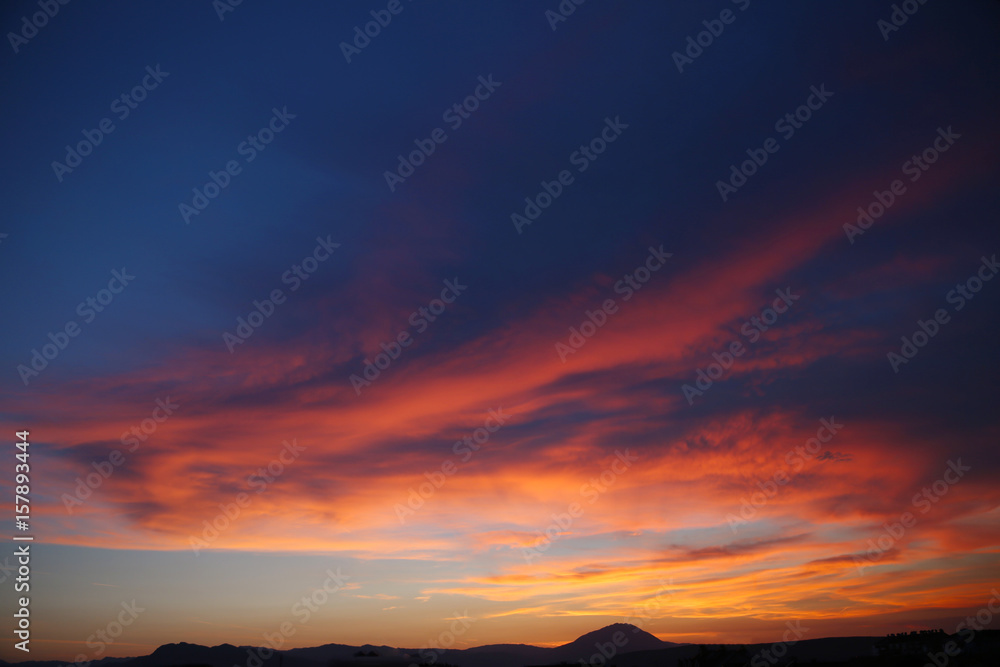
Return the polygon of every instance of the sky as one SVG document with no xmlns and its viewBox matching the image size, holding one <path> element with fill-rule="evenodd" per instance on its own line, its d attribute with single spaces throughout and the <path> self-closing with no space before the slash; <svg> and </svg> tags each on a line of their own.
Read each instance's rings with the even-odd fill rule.
<svg viewBox="0 0 1000 667">
<path fill-rule="evenodd" d="M 40 3 L 17 0 L 3 7 L 0 265 L 0 442 L 5 443 L 0 488 L 15 496 L 18 431 L 30 433 L 29 530 L 5 517 L 11 536 L 30 535 L 30 592 L 15 592 L 18 541 L 0 550 L 1 659 L 79 660 L 147 654 L 164 643 L 260 645 L 286 623 L 285 648 L 335 643 L 424 647 L 464 620 L 453 647 L 500 643 L 557 644 L 625 619 L 667 641 L 774 642 L 789 622 L 801 622 L 814 638 L 954 627 L 989 602 L 1000 582 L 1000 474 L 996 330 L 1000 321 L 997 125 L 1000 2 L 929 2 L 895 16 L 892 3 L 634 2 L 212 2 L 65 4 L 37 19 Z M 30 654 L 15 648 L 13 615 L 30 594 Z"/>
</svg>

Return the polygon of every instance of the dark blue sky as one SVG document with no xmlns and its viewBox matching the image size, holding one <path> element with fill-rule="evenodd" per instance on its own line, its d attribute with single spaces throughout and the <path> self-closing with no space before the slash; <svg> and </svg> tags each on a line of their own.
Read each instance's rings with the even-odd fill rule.
<svg viewBox="0 0 1000 667">
<path fill-rule="evenodd" d="M 31 253 L 33 270 L 4 262 L 5 307 L 38 325 L 10 330 L 4 361 L 15 364 L 50 327 L 68 319 L 77 303 L 117 265 L 142 267 L 131 305 L 102 316 L 102 340 L 116 339 L 115 352 L 144 357 L 170 340 L 226 326 L 231 305 L 248 300 L 305 251 L 315 234 L 331 233 L 344 244 L 337 266 L 316 277 L 328 289 L 375 254 L 403 253 L 428 282 L 450 271 L 474 276 L 480 297 L 476 323 L 489 328 L 498 306 L 524 308 L 526 291 L 544 299 L 584 283 L 595 270 L 610 270 L 642 242 L 668 242 L 690 260 L 767 223 L 767 218 L 797 210 L 829 188 L 831 175 L 879 178 L 878 165 L 898 162 L 931 140 L 939 124 L 958 127 L 970 152 L 996 108 L 996 53 L 988 45 L 995 2 L 964 3 L 927 17 L 919 13 L 886 43 L 873 25 L 886 11 L 872 4 L 735 9 L 736 20 L 681 76 L 670 57 L 714 13 L 706 6 L 671 8 L 652 3 L 583 5 L 553 32 L 544 17 L 545 3 L 402 5 L 403 10 L 348 66 L 338 46 L 368 15 L 368 4 L 317 4 L 294 9 L 245 2 L 219 21 L 209 2 L 79 9 L 69 4 L 27 44 L 5 55 L 5 174 L 9 252 Z M 630 129 L 525 236 L 511 235 L 510 211 L 566 166 L 571 152 L 598 132 L 605 116 L 620 116 Z M 714 183 L 750 148 L 775 135 L 773 121 L 805 101 L 810 86 L 823 83 L 836 95 L 726 206 L 719 199 Z M 191 225 L 184 225 L 176 207 L 236 155 L 237 144 L 266 124 L 274 107 L 288 108 L 297 118 Z M 436 127 L 444 127 L 441 112 L 474 91 L 477 76 L 488 74 L 503 84 L 409 181 L 390 194 L 381 174 Z M 117 129 L 60 184 L 50 165 L 104 117 L 112 117 Z M 939 245 L 936 222 L 922 234 L 918 221 L 903 238 L 865 238 L 867 247 L 841 261 L 863 268 L 868 253 Z M 947 212 L 950 228 L 970 229 L 969 245 L 979 247 L 989 239 L 971 230 L 993 226 L 972 212 L 989 206 L 988 191 L 973 191 Z M 115 119 L 109 103 L 143 79 L 145 67 L 158 65 L 170 75 L 123 121 Z M 416 276 L 388 262 L 381 275 L 405 292 Z M 70 355 L 82 362 L 105 345 L 81 336 Z M 32 4 L 6 9 L 12 25 Z M 415 209 L 426 218 L 408 221 L 403 211 Z M 59 299 L 74 282 L 84 291 Z"/>
</svg>

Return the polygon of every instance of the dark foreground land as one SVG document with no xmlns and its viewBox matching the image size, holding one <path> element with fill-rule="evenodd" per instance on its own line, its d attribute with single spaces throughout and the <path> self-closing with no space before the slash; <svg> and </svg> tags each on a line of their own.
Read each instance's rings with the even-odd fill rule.
<svg viewBox="0 0 1000 667">
<path fill-rule="evenodd" d="M 615 624 L 587 634 L 563 646 L 548 648 L 519 644 L 490 645 L 466 649 L 411 649 L 369 645 L 355 646 L 336 644 L 278 651 L 263 647 L 239 647 L 227 644 L 211 647 L 182 643 L 161 646 L 150 655 L 131 658 L 107 658 L 76 667 L 410 667 L 414 666 L 459 667 L 543 667 L 580 664 L 604 667 L 765 667 L 795 665 L 822 665 L 833 667 L 1000 667 L 1000 630 L 984 630 L 969 638 L 932 631 L 876 637 L 851 637 L 808 639 L 785 643 L 742 645 L 700 645 L 667 643 L 630 624 Z M 56 661 L 9 663 L 0 661 L 0 667 L 15 664 L 21 667 L 62 667 L 70 663 Z"/>
</svg>

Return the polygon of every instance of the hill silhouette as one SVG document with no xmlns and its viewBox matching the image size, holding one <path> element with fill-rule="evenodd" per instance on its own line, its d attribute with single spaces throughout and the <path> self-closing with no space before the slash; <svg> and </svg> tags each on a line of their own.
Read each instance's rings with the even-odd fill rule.
<svg viewBox="0 0 1000 667">
<path fill-rule="evenodd" d="M 431 663 L 437 667 L 514 667 L 572 665 L 580 663 L 621 667 L 675 667 L 680 660 L 690 660 L 698 654 L 700 646 L 667 642 L 633 625 L 616 623 L 585 634 L 566 644 L 551 648 L 520 644 L 493 644 L 464 649 L 435 650 L 366 645 L 325 644 L 321 646 L 273 651 L 267 648 L 223 644 L 211 647 L 181 642 L 160 646 L 149 655 L 131 658 L 106 658 L 91 662 L 89 667 L 407 667 Z M 882 637 L 841 637 L 804 639 L 789 647 L 787 659 L 822 664 L 867 667 L 878 664 L 896 664 L 892 656 L 873 657 Z M 0 667 L 66 667 L 64 661 L 29 661 L 14 663 L 0 662 Z M 996 646 L 1000 633 L 982 631 L 983 646 L 979 650 L 993 657 L 998 650 Z M 771 648 L 771 644 L 744 645 L 749 655 L 755 656 Z"/>
<path fill-rule="evenodd" d="M 663 641 L 651 634 L 634 625 L 625 623 L 616 623 L 586 634 L 567 644 L 551 649 L 551 653 L 547 658 L 548 662 L 556 663 L 565 661 L 577 663 L 580 659 L 588 663 L 594 655 L 608 657 L 636 651 L 664 649 L 678 644 Z"/>
</svg>

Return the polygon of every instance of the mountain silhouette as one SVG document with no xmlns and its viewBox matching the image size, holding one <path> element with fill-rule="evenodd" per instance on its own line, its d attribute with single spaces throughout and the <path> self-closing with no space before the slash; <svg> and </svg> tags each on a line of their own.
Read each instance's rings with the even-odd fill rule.
<svg viewBox="0 0 1000 667">
<path fill-rule="evenodd" d="M 638 651 L 663 649 L 679 645 L 674 643 L 664 641 L 634 625 L 625 623 L 616 623 L 583 635 L 569 643 L 552 649 L 547 659 L 550 663 L 584 661 L 588 663 L 593 656 L 603 656 L 608 659 L 615 655 Z"/>
<path fill-rule="evenodd" d="M 581 636 L 575 640 L 558 648 L 578 647 L 585 646 L 591 649 L 595 644 L 610 642 L 614 644 L 623 641 L 627 643 L 622 647 L 630 651 L 659 649 L 678 644 L 664 641 L 634 625 L 626 623 L 615 623 Z M 615 635 L 620 632 L 624 635 L 624 641 L 619 637 L 616 642 Z"/>
</svg>

